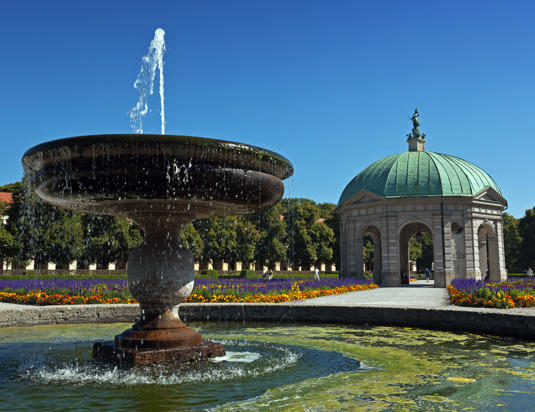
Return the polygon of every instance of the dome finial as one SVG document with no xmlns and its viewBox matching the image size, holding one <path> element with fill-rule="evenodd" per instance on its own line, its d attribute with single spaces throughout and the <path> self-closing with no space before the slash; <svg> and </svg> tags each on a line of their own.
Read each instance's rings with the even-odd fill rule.
<svg viewBox="0 0 535 412">
<path fill-rule="evenodd" d="M 425 139 L 426 135 L 420 132 L 418 128 L 420 124 L 418 119 L 419 115 L 418 109 L 416 107 L 414 114 L 408 118 L 412 121 L 413 125 L 412 133 L 407 134 L 408 139 L 406 140 L 409 144 L 409 151 L 425 151 L 425 144 L 426 140 Z"/>
</svg>

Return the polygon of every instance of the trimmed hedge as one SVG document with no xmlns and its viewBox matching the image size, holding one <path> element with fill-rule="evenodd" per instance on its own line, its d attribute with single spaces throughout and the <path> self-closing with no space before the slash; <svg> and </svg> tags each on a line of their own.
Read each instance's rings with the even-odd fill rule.
<svg viewBox="0 0 535 412">
<path fill-rule="evenodd" d="M 251 269 L 242 269 L 240 272 L 239 277 L 242 278 L 250 278 L 254 277 L 255 273 L 255 271 Z"/>
<path fill-rule="evenodd" d="M 201 276 L 211 277 L 212 278 L 216 278 L 218 277 L 218 273 L 217 270 L 213 269 L 206 269 L 201 271 Z"/>
</svg>

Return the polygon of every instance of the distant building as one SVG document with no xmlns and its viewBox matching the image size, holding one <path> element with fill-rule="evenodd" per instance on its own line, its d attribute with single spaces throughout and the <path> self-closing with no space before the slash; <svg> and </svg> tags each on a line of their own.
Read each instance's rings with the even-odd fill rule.
<svg viewBox="0 0 535 412">
<path fill-rule="evenodd" d="M 432 236 L 435 287 L 445 287 L 455 278 L 486 279 L 493 281 L 506 281 L 503 236 L 503 226 L 502 213 L 507 204 L 494 180 L 484 171 L 470 162 L 453 156 L 425 151 L 425 135 L 419 133 L 419 123 L 413 121 L 413 133 L 408 135 L 409 151 L 386 157 L 370 165 L 357 175 L 344 189 L 338 204 L 341 217 L 341 276 L 363 278 L 363 236 L 367 233 L 372 236 L 374 247 L 374 281 L 384 286 L 396 286 L 407 282 L 410 273 L 409 242 L 413 236 L 426 233 Z"/>
</svg>

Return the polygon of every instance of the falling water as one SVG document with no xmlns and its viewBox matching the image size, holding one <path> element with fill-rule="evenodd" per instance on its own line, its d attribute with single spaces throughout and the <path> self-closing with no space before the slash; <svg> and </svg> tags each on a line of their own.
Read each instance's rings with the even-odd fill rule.
<svg viewBox="0 0 535 412">
<path fill-rule="evenodd" d="M 136 105 L 128 113 L 130 117 L 132 127 L 135 133 L 139 134 L 143 133 L 143 117 L 148 113 L 148 97 L 154 93 L 154 81 L 157 67 L 159 70 L 159 90 L 161 106 L 160 115 L 161 113 L 161 133 L 165 135 L 164 87 L 163 64 L 163 55 L 166 49 L 164 37 L 165 33 L 164 29 L 158 28 L 155 32 L 154 39 L 151 41 L 148 54 L 142 57 L 142 62 L 141 69 L 133 86 L 139 91 L 139 99 Z"/>
</svg>

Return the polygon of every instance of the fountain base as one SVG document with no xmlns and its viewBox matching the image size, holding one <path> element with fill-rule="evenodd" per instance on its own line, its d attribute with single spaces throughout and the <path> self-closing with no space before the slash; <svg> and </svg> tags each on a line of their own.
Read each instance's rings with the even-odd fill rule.
<svg viewBox="0 0 535 412">
<path fill-rule="evenodd" d="M 116 336 L 114 342 L 96 342 L 93 346 L 93 358 L 111 363 L 115 363 L 127 366 L 134 365 L 173 364 L 185 364 L 197 362 L 225 355 L 225 349 L 221 343 L 203 340 L 201 334 L 188 327 L 176 316 L 171 316 L 167 313 L 147 319 L 144 315 L 141 320 L 135 324 L 131 328 Z"/>
<path fill-rule="evenodd" d="M 221 343 L 206 340 L 202 340 L 200 344 L 189 346 L 182 346 L 170 348 L 158 349 L 146 349 L 124 348 L 117 347 L 113 342 L 96 342 L 93 346 L 93 358 L 109 363 L 114 363 L 124 366 L 148 366 L 158 364 L 186 364 L 198 362 L 225 355 L 225 349 Z"/>
</svg>

